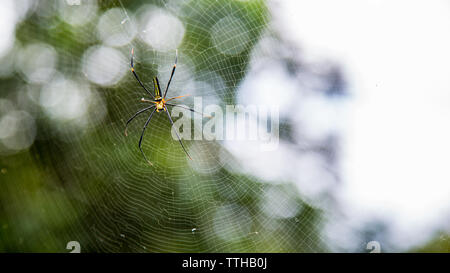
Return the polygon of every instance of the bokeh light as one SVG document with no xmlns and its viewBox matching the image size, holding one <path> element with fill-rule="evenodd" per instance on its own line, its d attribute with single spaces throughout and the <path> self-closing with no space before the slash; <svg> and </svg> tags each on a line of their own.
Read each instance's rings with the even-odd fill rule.
<svg viewBox="0 0 450 273">
<path fill-rule="evenodd" d="M 3 147 L 0 144 L 0 154 L 9 154 L 17 152 L 27 148 L 33 143 L 36 135 L 36 130 L 34 118 L 27 112 L 18 110 L 14 110 L 0 117 L 0 140 Z"/>
<path fill-rule="evenodd" d="M 219 20 L 212 28 L 211 33 L 212 37 L 212 41 L 214 45 L 221 53 L 229 55 L 235 55 L 240 53 L 246 49 L 249 39 L 249 35 L 245 25 L 240 19 L 230 15 Z"/>
<path fill-rule="evenodd" d="M 83 71 L 88 79 L 92 82 L 100 85 L 107 86 L 113 85 L 120 81 L 121 79 L 129 70 L 125 56 L 119 51 L 115 49 L 109 47 L 103 46 L 94 46 L 87 49 L 83 57 Z"/>
<path fill-rule="evenodd" d="M 76 82 L 60 77 L 55 79 L 43 88 L 40 97 L 40 104 L 44 107 L 47 114 L 52 118 L 62 120 L 71 120 L 80 118 L 86 114 L 91 99 L 90 96 L 90 91 L 84 86 L 79 86 Z"/>
<path fill-rule="evenodd" d="M 84 25 L 93 20 L 97 17 L 98 6 L 96 1 L 85 1 L 81 4 L 76 3 L 76 1 L 73 3 L 69 3 L 66 1 L 59 1 L 58 4 L 59 4 L 58 9 L 60 16 L 60 18 L 69 24 L 76 26 Z"/>
<path fill-rule="evenodd" d="M 20 70 L 26 78 L 30 83 L 44 83 L 49 81 L 55 73 L 55 69 L 58 61 L 58 57 L 56 52 L 54 48 L 48 44 L 42 43 L 34 43 L 26 46 L 22 52 L 18 56 L 18 65 Z"/>
<path fill-rule="evenodd" d="M 142 25 L 141 24 L 142 37 L 145 42 L 156 50 L 164 52 L 177 49 L 184 36 L 185 29 L 181 21 L 176 16 L 161 9 L 153 7 L 143 14 L 141 19 Z"/>
<path fill-rule="evenodd" d="M 131 23 L 128 18 L 124 17 L 124 13 L 127 12 L 117 8 L 113 8 L 103 13 L 99 20 L 97 27 L 97 31 L 100 39 L 108 46 L 123 46 L 131 42 L 136 35 L 138 31 L 132 21 Z"/>
</svg>

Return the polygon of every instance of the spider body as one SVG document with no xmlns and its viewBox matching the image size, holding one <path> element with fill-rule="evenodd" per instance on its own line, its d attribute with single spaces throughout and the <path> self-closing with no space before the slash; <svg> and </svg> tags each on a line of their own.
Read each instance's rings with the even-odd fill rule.
<svg viewBox="0 0 450 273">
<path fill-rule="evenodd" d="M 155 100 L 148 100 L 144 98 L 141 99 L 142 102 L 153 103 L 155 104 L 156 112 L 162 111 L 162 110 L 166 111 L 166 100 L 165 100 L 162 98 L 156 98 L 155 96 Z"/>
<path fill-rule="evenodd" d="M 158 113 L 161 109 L 162 110 L 166 111 L 165 104 L 165 103 L 164 99 L 162 99 L 156 103 L 156 110 Z"/>
<path fill-rule="evenodd" d="M 153 76 L 154 95 L 146 88 L 139 78 L 135 71 L 134 66 L 133 59 L 134 55 L 134 51 L 132 48 L 131 55 L 131 71 L 140 85 L 152 98 L 149 100 L 142 97 L 141 102 L 149 103 L 154 104 L 141 110 L 134 114 L 127 122 L 125 128 L 125 134 L 127 137 L 127 127 L 130 122 L 136 117 L 141 114 L 149 110 L 153 109 L 146 122 L 143 128 L 139 142 L 138 146 L 143 156 L 147 162 L 151 165 L 153 165 L 147 158 L 145 154 L 142 149 L 142 142 L 145 131 L 154 113 L 162 111 L 167 113 L 169 119 L 173 127 L 173 121 L 168 110 L 168 106 L 174 107 L 178 107 L 186 109 L 197 113 L 202 114 L 190 108 L 180 105 L 166 103 L 172 100 L 176 99 L 190 95 L 179 96 L 167 99 L 166 98 L 167 93 L 176 68 L 177 60 L 177 54 L 176 52 L 175 63 L 172 69 L 171 75 L 168 82 L 163 96 L 161 96 L 161 90 L 158 78 Z M 176 135 L 181 146 L 188 157 L 192 159 L 187 151 L 184 146 L 176 130 L 175 131 Z"/>
</svg>

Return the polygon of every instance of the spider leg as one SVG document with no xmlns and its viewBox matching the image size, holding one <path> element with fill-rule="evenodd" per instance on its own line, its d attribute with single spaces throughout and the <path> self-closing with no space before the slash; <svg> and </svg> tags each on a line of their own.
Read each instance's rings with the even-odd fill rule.
<svg viewBox="0 0 450 273">
<path fill-rule="evenodd" d="M 181 140 L 181 139 L 176 130 L 174 130 L 179 141 L 179 142 L 181 145 L 184 151 L 189 158 L 190 159 L 192 160 L 191 156 L 189 154 L 185 148 L 182 141 Z M 167 109 L 167 107 L 165 107 L 166 111 L 165 111 L 167 114 L 172 125 L 173 126 L 174 124 L 169 112 Z"/>
<path fill-rule="evenodd" d="M 153 107 L 155 107 L 155 105 L 148 107 L 141 110 L 134 114 L 126 123 L 125 132 L 125 136 L 128 136 L 127 131 L 127 127 L 130 122 L 136 117 L 140 114 L 152 108 Z"/>
<path fill-rule="evenodd" d="M 154 97 L 151 93 L 144 85 L 139 78 L 135 71 L 134 66 L 134 61 L 133 63 L 134 57 L 134 48 L 132 48 L 131 55 L 131 63 L 130 61 L 131 70 L 133 74 L 139 83 L 148 94 L 154 99 Z"/>
<path fill-rule="evenodd" d="M 141 134 L 139 142 L 139 148 L 146 161 L 152 166 L 153 165 L 147 158 L 144 152 L 143 151 L 142 146 L 142 142 L 143 138 L 146 128 L 150 121 L 152 117 L 156 110 L 156 108 L 155 108 L 150 115 L 145 124 L 143 128 L 142 134 Z"/>
<path fill-rule="evenodd" d="M 175 62 L 173 66 L 170 78 L 167 84 L 165 92 L 163 98 L 165 98 L 167 94 L 170 84 L 175 72 L 177 64 L 178 55 L 178 51 L 176 49 L 176 53 Z"/>
<path fill-rule="evenodd" d="M 167 99 L 166 102 L 171 100 L 180 98 L 188 96 L 192 96 L 189 94 L 185 95 L 184 95 L 171 98 Z"/>
<path fill-rule="evenodd" d="M 168 105 L 174 107 L 178 107 L 189 110 L 189 111 L 200 114 L 203 116 L 208 117 L 206 118 L 211 118 L 213 117 L 209 115 L 205 115 L 204 113 L 196 111 L 193 109 L 182 105 L 178 105 L 166 103 L 166 105 Z"/>
</svg>

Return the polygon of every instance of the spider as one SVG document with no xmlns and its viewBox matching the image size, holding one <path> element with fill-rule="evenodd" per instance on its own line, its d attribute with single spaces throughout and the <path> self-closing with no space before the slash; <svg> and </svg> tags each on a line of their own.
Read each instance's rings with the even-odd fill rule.
<svg viewBox="0 0 450 273">
<path fill-rule="evenodd" d="M 131 50 L 131 60 L 130 64 L 131 68 L 131 71 L 141 87 L 153 98 L 149 100 L 142 97 L 141 102 L 149 103 L 154 104 L 141 110 L 136 113 L 126 122 L 125 131 L 125 136 L 128 136 L 127 131 L 127 127 L 130 122 L 139 115 L 149 110 L 153 109 L 146 122 L 143 128 L 140 138 L 138 146 L 145 160 L 151 165 L 153 165 L 147 158 L 142 148 L 142 142 L 145 131 L 154 113 L 162 111 L 166 112 L 172 126 L 174 124 L 170 114 L 167 106 L 184 108 L 191 111 L 196 113 L 203 114 L 183 105 L 179 105 L 168 103 L 169 101 L 183 97 L 190 96 L 189 94 L 170 98 L 166 100 L 166 97 L 170 84 L 175 72 L 177 64 L 178 54 L 177 49 L 176 52 L 175 61 L 172 70 L 171 75 L 168 82 L 163 96 L 161 97 L 160 89 L 160 85 L 157 76 L 153 77 L 154 90 L 155 96 L 147 89 L 139 78 L 135 71 L 133 59 L 134 59 L 134 49 Z M 176 130 L 175 131 L 176 135 L 181 146 L 188 157 L 188 158 L 192 160 Z"/>
</svg>

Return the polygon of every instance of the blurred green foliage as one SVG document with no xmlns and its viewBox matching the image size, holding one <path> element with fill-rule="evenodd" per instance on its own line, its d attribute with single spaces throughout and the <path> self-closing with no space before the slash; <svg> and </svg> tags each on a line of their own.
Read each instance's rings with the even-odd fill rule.
<svg viewBox="0 0 450 273">
<path fill-rule="evenodd" d="M 415 252 L 434 253 L 449 253 L 450 251 L 450 236 L 445 232 L 439 232 L 435 237 L 434 239 L 422 246 L 412 249 L 411 252 Z"/>
</svg>

